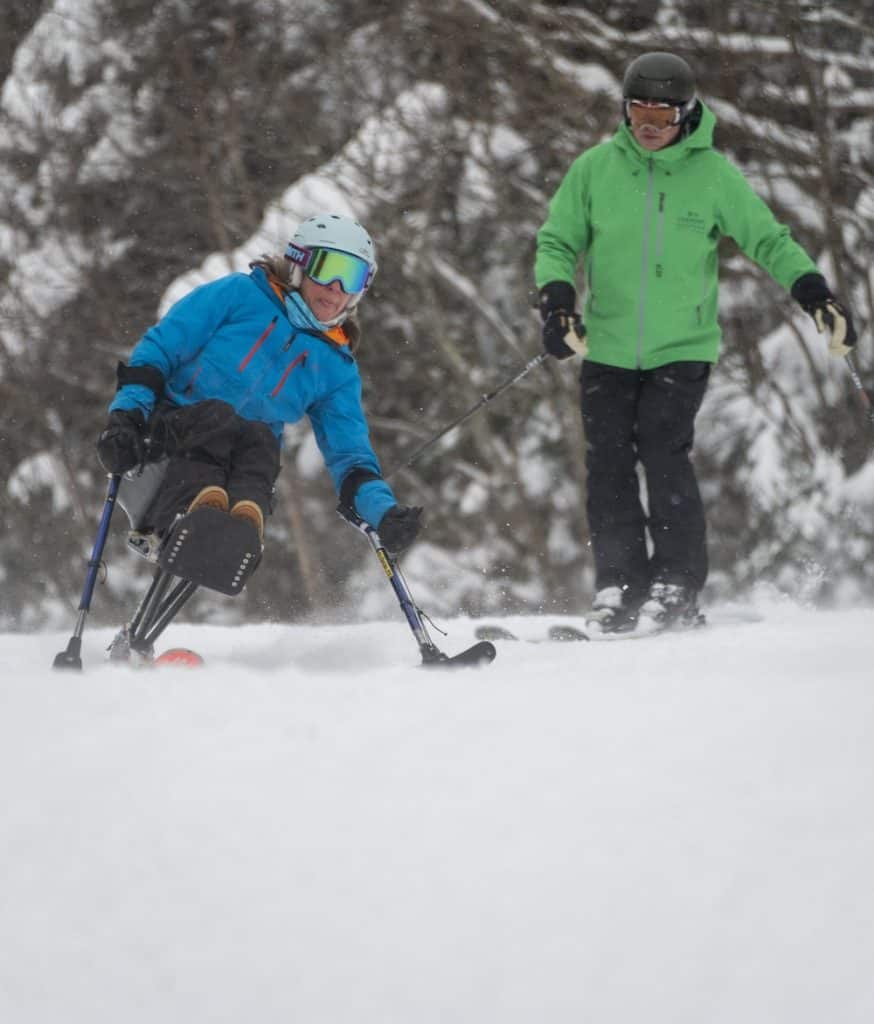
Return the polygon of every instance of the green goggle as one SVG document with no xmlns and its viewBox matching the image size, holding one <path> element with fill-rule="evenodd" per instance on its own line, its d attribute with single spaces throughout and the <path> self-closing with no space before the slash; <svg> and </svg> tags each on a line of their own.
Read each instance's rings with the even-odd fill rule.
<svg viewBox="0 0 874 1024">
<path fill-rule="evenodd" d="M 288 245 L 285 255 L 290 261 L 301 268 L 307 276 L 319 284 L 327 286 L 337 280 L 345 294 L 357 294 L 363 292 L 369 285 L 373 275 L 372 268 L 366 260 L 349 253 L 333 249 L 299 246 L 292 242 Z"/>
</svg>

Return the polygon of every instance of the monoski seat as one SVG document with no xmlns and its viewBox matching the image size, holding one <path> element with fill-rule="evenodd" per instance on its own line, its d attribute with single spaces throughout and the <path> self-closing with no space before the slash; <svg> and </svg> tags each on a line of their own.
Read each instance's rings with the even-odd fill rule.
<svg viewBox="0 0 874 1024">
<path fill-rule="evenodd" d="M 128 544 L 136 553 L 155 563 L 166 573 L 195 584 L 231 596 L 239 594 L 261 560 L 262 547 L 257 529 L 249 522 L 232 517 L 214 508 L 201 508 L 178 516 L 165 536 L 156 535 L 149 520 L 148 512 L 166 474 L 168 461 L 165 457 L 124 474 L 117 501 L 127 516 L 129 525 Z"/>
</svg>

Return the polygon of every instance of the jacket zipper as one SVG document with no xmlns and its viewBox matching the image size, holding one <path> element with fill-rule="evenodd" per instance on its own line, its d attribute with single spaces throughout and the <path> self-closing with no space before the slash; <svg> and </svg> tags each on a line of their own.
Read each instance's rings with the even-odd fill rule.
<svg viewBox="0 0 874 1024">
<path fill-rule="evenodd" d="M 648 171 L 647 190 L 644 215 L 641 274 L 639 296 L 638 333 L 636 359 L 637 368 L 640 369 L 642 361 L 647 283 L 648 254 L 653 200 L 654 168 L 651 158 L 648 162 Z"/>
<path fill-rule="evenodd" d="M 656 243 L 656 247 L 655 251 L 656 257 L 660 262 L 664 249 L 664 231 L 665 209 L 666 194 L 659 191 L 658 196 Z M 657 276 L 661 276 L 661 264 L 657 265 Z"/>
<path fill-rule="evenodd" d="M 262 333 L 248 353 L 241 362 L 238 367 L 238 372 L 242 372 L 275 328 L 278 320 L 278 316 L 274 316 L 267 328 Z"/>
<path fill-rule="evenodd" d="M 194 388 L 197 380 L 203 369 L 202 365 L 197 368 L 197 369 L 189 382 L 185 388 L 183 393 L 190 396 L 193 394 Z"/>
<path fill-rule="evenodd" d="M 282 389 L 290 373 L 299 365 L 304 365 L 308 355 L 308 349 L 296 356 L 286 368 L 277 384 L 271 393 L 270 397 L 275 398 Z"/>
</svg>

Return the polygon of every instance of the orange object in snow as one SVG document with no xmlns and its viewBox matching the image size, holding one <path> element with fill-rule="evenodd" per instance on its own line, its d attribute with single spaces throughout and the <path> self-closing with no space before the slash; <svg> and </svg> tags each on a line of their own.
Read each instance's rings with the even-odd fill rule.
<svg viewBox="0 0 874 1024">
<path fill-rule="evenodd" d="M 156 667 L 165 666 L 194 668 L 204 666 L 204 660 L 198 653 L 192 650 L 183 648 L 174 648 L 166 651 L 156 658 L 153 664 Z"/>
</svg>

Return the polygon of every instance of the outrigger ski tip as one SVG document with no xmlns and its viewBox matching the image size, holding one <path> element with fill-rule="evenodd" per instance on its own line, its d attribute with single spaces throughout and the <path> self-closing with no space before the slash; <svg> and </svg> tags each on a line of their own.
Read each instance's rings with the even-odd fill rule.
<svg viewBox="0 0 874 1024">
<path fill-rule="evenodd" d="M 420 667 L 427 668 L 441 668 L 474 667 L 489 664 L 495 659 L 497 651 L 493 643 L 483 639 L 455 656 L 448 656 L 444 654 L 432 644 L 429 650 L 422 650 L 423 661 Z"/>
</svg>

